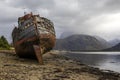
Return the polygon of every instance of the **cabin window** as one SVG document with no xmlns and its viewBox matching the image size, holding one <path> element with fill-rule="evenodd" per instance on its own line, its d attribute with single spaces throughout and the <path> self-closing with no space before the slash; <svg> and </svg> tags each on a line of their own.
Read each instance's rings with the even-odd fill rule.
<svg viewBox="0 0 120 80">
<path fill-rule="evenodd" d="M 30 23 L 27 23 L 24 28 L 26 29 L 27 28 L 30 26 Z"/>
<path fill-rule="evenodd" d="M 39 21 L 36 23 L 40 24 L 42 22 Z"/>
</svg>

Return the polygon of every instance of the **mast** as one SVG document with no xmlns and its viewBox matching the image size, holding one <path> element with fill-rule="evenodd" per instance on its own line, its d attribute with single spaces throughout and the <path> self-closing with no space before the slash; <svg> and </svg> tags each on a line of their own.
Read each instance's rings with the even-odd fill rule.
<svg viewBox="0 0 120 80">
<path fill-rule="evenodd" d="M 24 15 L 26 15 L 27 14 L 26 9 L 27 8 L 23 8 L 24 10 Z"/>
</svg>

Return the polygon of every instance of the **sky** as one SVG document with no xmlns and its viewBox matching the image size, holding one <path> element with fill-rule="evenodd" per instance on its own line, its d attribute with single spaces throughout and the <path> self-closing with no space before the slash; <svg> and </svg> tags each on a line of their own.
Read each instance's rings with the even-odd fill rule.
<svg viewBox="0 0 120 80">
<path fill-rule="evenodd" d="M 29 13 L 29 12 L 33 12 L 35 14 L 40 14 L 40 16 L 45 17 L 51 20 L 54 24 L 55 29 L 57 38 L 59 38 L 62 33 L 65 32 L 70 32 L 78 34 L 86 34 L 90 35 L 99 36 L 107 40 L 118 39 L 116 38 L 120 39 L 120 33 L 119 35 L 120 29 L 120 0 L 0 0 L 0 35 L 4 35 L 10 41 L 8 42 L 12 41 L 11 34 L 15 24 L 17 27 L 17 21 L 18 17 L 23 16 L 25 11 L 26 12 Z"/>
</svg>

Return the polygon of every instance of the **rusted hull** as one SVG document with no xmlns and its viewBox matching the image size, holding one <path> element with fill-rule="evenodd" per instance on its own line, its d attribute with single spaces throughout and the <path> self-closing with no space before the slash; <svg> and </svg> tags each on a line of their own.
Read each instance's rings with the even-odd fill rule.
<svg viewBox="0 0 120 80">
<path fill-rule="evenodd" d="M 35 36 L 32 38 L 27 39 L 18 41 L 15 43 L 14 42 L 15 46 L 14 44 L 15 48 L 16 54 L 21 57 L 27 57 L 32 58 L 36 57 L 35 50 L 33 46 L 36 45 L 40 47 L 40 52 L 41 50 L 40 55 L 42 53 L 43 54 L 47 52 L 53 48 L 55 44 L 55 36 L 51 34 L 41 34 L 40 33 L 39 38 Z"/>
<path fill-rule="evenodd" d="M 43 60 L 42 62 L 42 55 L 53 48 L 55 44 L 55 31 L 53 22 L 52 22 L 46 18 L 42 17 L 41 17 L 38 15 L 34 15 L 31 13 L 18 18 L 18 27 L 15 27 L 13 30 L 12 34 L 13 42 L 15 49 L 17 55 L 21 57 L 30 57 L 28 58 L 33 57 L 31 58 L 36 57 L 41 64 L 42 64 Z"/>
</svg>

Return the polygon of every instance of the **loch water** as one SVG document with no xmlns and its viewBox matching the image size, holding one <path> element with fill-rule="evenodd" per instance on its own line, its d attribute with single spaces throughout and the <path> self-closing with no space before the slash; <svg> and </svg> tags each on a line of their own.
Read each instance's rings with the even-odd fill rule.
<svg viewBox="0 0 120 80">
<path fill-rule="evenodd" d="M 81 62 L 82 63 L 86 64 L 90 66 L 95 67 L 106 70 L 111 70 L 112 71 L 119 72 L 120 74 L 120 52 L 68 52 L 64 54 L 66 56 L 72 59 L 74 59 Z"/>
</svg>

